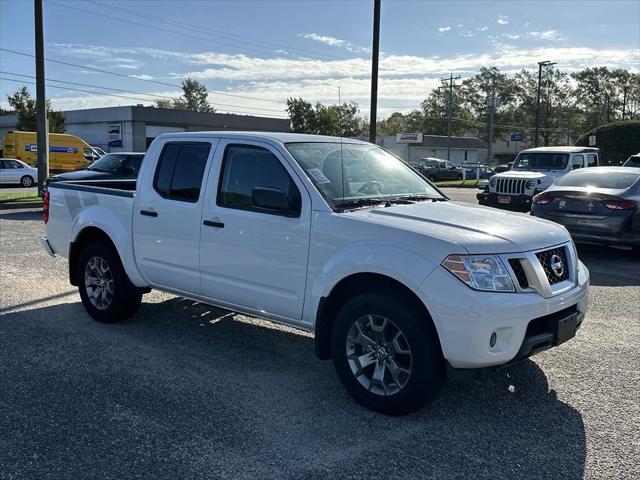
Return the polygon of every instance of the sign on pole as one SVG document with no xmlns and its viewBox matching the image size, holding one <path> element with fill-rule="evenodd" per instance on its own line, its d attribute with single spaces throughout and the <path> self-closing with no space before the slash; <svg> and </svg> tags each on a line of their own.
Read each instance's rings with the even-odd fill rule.
<svg viewBox="0 0 640 480">
<path fill-rule="evenodd" d="M 596 135 L 590 135 L 589 138 L 589 146 L 595 146 L 596 144 Z"/>
<path fill-rule="evenodd" d="M 518 142 L 522 142 L 523 140 L 523 135 L 521 134 L 512 134 L 511 137 L 511 141 Z"/>
<path fill-rule="evenodd" d="M 396 135 L 396 143 L 423 143 L 423 133 L 402 133 Z"/>
</svg>

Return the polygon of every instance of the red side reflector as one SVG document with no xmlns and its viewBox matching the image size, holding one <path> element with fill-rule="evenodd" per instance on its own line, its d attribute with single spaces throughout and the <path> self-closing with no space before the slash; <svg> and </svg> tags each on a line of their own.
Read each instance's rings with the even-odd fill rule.
<svg viewBox="0 0 640 480">
<path fill-rule="evenodd" d="M 637 203 L 632 200 L 605 200 L 603 202 L 604 206 L 610 209 L 615 210 L 630 210 L 636 207 Z"/>
<path fill-rule="evenodd" d="M 555 197 L 548 195 L 538 194 L 540 195 L 535 195 L 532 200 L 533 203 L 539 205 L 545 205 L 553 201 Z"/>
<path fill-rule="evenodd" d="M 46 225 L 47 224 L 49 219 L 49 211 L 50 197 L 50 193 L 46 190 L 43 195 L 43 221 Z"/>
</svg>

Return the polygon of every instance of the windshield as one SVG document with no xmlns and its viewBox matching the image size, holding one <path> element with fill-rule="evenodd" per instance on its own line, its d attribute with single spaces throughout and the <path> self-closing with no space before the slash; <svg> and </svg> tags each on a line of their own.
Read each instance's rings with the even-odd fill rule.
<svg viewBox="0 0 640 480">
<path fill-rule="evenodd" d="M 640 174 L 633 173 L 611 172 L 595 172 L 587 170 L 571 172 L 557 180 L 555 186 L 579 187 L 609 189 L 627 189 L 636 182 L 640 178 Z"/>
<path fill-rule="evenodd" d="M 564 153 L 552 153 L 533 152 L 529 153 L 521 153 L 518 157 L 512 168 L 514 170 L 564 170 L 567 166 L 569 155 Z"/>
<path fill-rule="evenodd" d="M 129 175 L 137 175 L 139 169 L 144 155 L 135 155 L 115 154 L 107 154 L 94 162 L 86 170 L 109 173 L 121 173 Z"/>
<path fill-rule="evenodd" d="M 372 145 L 344 143 L 290 143 L 285 146 L 329 203 L 335 207 L 345 206 L 364 200 L 378 200 L 382 201 L 400 198 L 416 200 L 424 198 L 444 200 L 443 196 L 424 179 L 399 159 L 380 148 Z"/>
</svg>

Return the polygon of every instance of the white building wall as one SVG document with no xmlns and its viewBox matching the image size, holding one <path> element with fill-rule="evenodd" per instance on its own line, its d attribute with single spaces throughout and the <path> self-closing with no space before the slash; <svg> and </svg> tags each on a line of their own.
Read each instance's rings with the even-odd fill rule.
<svg viewBox="0 0 640 480">
<path fill-rule="evenodd" d="M 91 145 L 99 147 L 108 152 L 133 151 L 133 143 L 132 122 L 127 121 L 121 122 L 103 122 L 89 123 L 67 124 L 65 125 L 67 133 L 80 137 L 86 142 Z M 116 124 L 121 124 L 122 147 L 109 147 L 109 132 L 110 126 Z"/>
</svg>

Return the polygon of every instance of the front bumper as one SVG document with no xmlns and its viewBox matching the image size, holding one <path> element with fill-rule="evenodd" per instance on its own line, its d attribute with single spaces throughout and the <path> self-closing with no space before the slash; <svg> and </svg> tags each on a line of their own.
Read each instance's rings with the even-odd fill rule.
<svg viewBox="0 0 640 480">
<path fill-rule="evenodd" d="M 525 195 L 517 195 L 513 194 L 509 195 L 500 195 L 496 193 L 483 191 L 477 194 L 476 197 L 478 200 L 480 205 L 490 206 L 498 208 L 513 210 L 522 210 L 526 211 L 530 210 L 532 197 Z M 501 197 L 510 197 L 510 203 L 500 203 L 498 200 L 499 195 Z"/>
<path fill-rule="evenodd" d="M 473 369 L 501 365 L 529 356 L 556 345 L 557 341 L 554 325 L 558 312 L 576 312 L 576 323 L 581 323 L 588 309 L 589 270 L 580 262 L 575 287 L 546 299 L 538 293 L 500 293 L 476 291 L 465 285 L 443 268 L 436 268 L 420 287 L 419 294 L 427 307 L 436 326 L 444 357 L 454 369 Z M 491 335 L 496 334 L 495 344 L 491 346 Z M 540 329 L 540 325 L 547 325 L 548 329 Z M 544 333 L 543 337 L 533 338 Z"/>
</svg>

